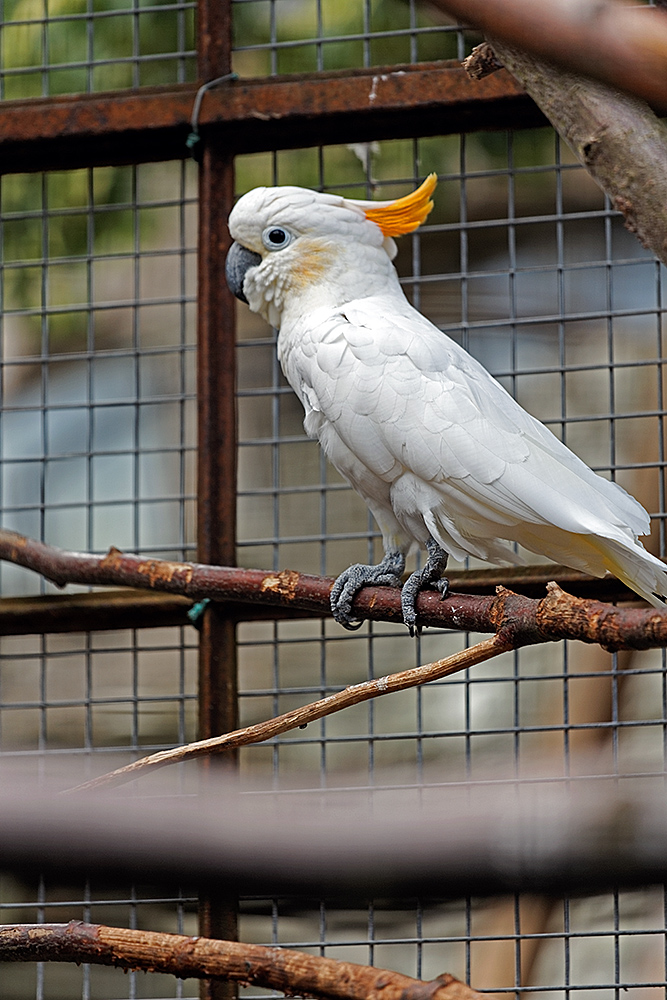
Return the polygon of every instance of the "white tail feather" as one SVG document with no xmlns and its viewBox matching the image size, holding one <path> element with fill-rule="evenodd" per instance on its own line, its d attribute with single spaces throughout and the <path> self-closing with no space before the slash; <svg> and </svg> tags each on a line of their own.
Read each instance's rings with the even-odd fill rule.
<svg viewBox="0 0 667 1000">
<path fill-rule="evenodd" d="M 605 568 L 656 608 L 664 608 L 667 601 L 667 566 L 660 560 L 645 549 L 641 542 L 625 545 L 614 540 L 599 538 L 591 540 L 601 553 Z"/>
</svg>

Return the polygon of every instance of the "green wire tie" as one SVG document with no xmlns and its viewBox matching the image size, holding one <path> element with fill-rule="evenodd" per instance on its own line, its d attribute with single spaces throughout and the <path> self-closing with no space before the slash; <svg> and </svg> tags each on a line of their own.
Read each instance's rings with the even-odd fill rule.
<svg viewBox="0 0 667 1000">
<path fill-rule="evenodd" d="M 202 101 L 206 92 L 211 89 L 225 82 L 238 79 L 238 73 L 231 72 L 208 82 L 202 85 L 198 90 L 195 98 L 191 120 L 190 122 L 191 130 L 186 140 L 186 145 L 194 159 L 194 148 L 200 140 L 199 129 L 199 117 Z"/>
<path fill-rule="evenodd" d="M 187 616 L 191 623 L 197 630 L 201 629 L 203 623 L 202 619 L 207 606 L 211 603 L 211 599 L 205 598 L 193 605 L 187 612 Z"/>
</svg>

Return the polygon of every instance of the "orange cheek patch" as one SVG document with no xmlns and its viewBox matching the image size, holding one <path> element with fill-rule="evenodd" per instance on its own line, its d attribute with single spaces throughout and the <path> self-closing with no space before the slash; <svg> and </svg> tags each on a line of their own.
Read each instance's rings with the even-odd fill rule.
<svg viewBox="0 0 667 1000">
<path fill-rule="evenodd" d="M 332 251 L 324 244 L 317 240 L 307 240 L 302 238 L 299 242 L 300 253 L 297 261 L 295 261 L 290 274 L 290 280 L 293 287 L 302 289 L 311 284 L 324 279 L 331 268 L 333 261 Z"/>
<path fill-rule="evenodd" d="M 432 195 L 437 183 L 437 174 L 431 173 L 419 188 L 410 194 L 392 202 L 377 203 L 377 206 L 365 207 L 366 218 L 376 223 L 380 228 L 385 237 L 396 237 L 413 231 L 424 222 L 433 207 Z"/>
</svg>

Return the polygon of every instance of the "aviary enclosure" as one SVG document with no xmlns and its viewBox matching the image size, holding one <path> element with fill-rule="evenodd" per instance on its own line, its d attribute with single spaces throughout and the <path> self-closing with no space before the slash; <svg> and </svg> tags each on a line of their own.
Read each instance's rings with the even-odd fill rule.
<svg viewBox="0 0 667 1000">
<path fill-rule="evenodd" d="M 257 185 L 296 184 L 359 198 L 396 198 L 436 171 L 435 208 L 424 227 L 400 240 L 398 269 L 410 299 L 443 330 L 465 345 L 513 394 L 597 471 L 620 482 L 651 511 L 653 552 L 664 553 L 664 266 L 623 226 L 623 218 L 506 70 L 474 83 L 459 66 L 479 37 L 416 0 L 3 0 L 0 30 L 0 243 L 1 349 L 0 486 L 3 529 L 68 550 L 263 570 L 326 577 L 379 553 L 379 537 L 365 507 L 304 435 L 300 407 L 278 368 L 273 331 L 233 300 L 225 285 L 226 219 L 236 197 Z M 194 628 L 186 614 L 193 601 L 151 590 L 57 586 L 14 561 L 0 563 L 0 755 L 5 774 L 56 785 L 81 783 L 152 753 L 257 723 L 354 685 L 449 656 L 481 640 L 473 630 L 429 626 L 414 640 L 397 621 L 368 621 L 352 635 L 319 613 L 236 599 L 214 604 Z M 539 773 L 551 780 L 664 794 L 667 676 L 662 649 L 608 652 L 598 645 L 562 641 L 516 649 L 443 680 L 374 699 L 229 754 L 220 770 L 308 803 L 327 801 L 345 827 L 345 794 L 468 787 L 504 793 Z M 278 945 L 430 980 L 445 971 L 483 992 L 645 1000 L 665 988 L 665 898 L 662 886 L 554 895 L 414 894 L 351 901 L 241 893 L 241 899 L 66 870 L 39 875 L 9 868 L 0 874 L 0 924 L 84 922 Z M 86 965 L 0 964 L 0 998 L 181 997 L 199 995 L 196 979 Z M 456 591 L 505 584 L 539 598 L 555 574 L 536 559 L 520 581 L 478 564 L 452 566 Z M 195 762 L 164 769 L 135 788 L 185 811 L 202 770 Z M 628 599 L 618 587 L 555 576 L 565 589 L 605 601 Z M 230 996 L 231 987 L 220 982 L 202 986 L 203 996 Z M 270 990 L 244 986 L 243 997 L 272 995 Z M 236 74 L 203 92 L 202 84 Z"/>
</svg>

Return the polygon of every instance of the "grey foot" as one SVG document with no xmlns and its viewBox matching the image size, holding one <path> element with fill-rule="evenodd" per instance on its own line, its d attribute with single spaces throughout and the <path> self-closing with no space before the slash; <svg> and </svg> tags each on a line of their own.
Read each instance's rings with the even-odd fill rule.
<svg viewBox="0 0 667 1000">
<path fill-rule="evenodd" d="M 401 587 L 401 576 L 405 568 L 405 556 L 400 552 L 388 552 L 378 565 L 354 564 L 338 576 L 330 593 L 331 608 L 334 619 L 345 628 L 353 631 L 359 628 L 363 622 L 352 618 L 352 604 L 357 593 L 365 585 L 376 585 Z"/>
<path fill-rule="evenodd" d="M 443 599 L 447 594 L 449 582 L 444 575 L 449 555 L 430 537 L 426 543 L 428 555 L 427 561 L 422 569 L 411 574 L 402 588 L 401 599 L 404 621 L 410 632 L 411 636 L 415 634 L 415 630 L 420 631 L 417 622 L 416 601 L 420 590 L 430 586 L 440 591 Z"/>
</svg>

